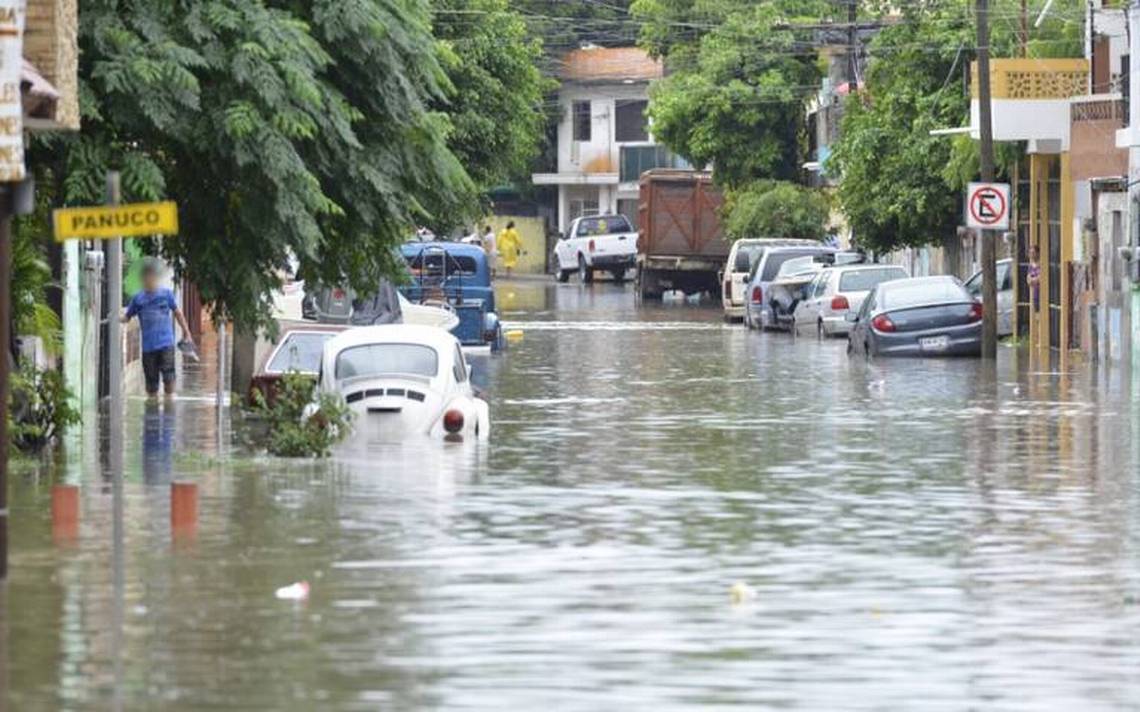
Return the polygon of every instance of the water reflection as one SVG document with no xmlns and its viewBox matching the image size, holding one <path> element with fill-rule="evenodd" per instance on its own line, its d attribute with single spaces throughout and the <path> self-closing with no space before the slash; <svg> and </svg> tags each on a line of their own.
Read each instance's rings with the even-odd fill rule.
<svg viewBox="0 0 1140 712">
<path fill-rule="evenodd" d="M 842 342 L 757 334 L 721 324 L 717 311 L 681 303 L 638 307 L 626 288 L 518 282 L 499 290 L 506 319 L 525 336 L 503 357 L 473 359 L 491 400 L 495 434 L 489 447 L 410 446 L 340 453 L 333 463 L 285 462 L 255 457 L 213 458 L 214 418 L 209 398 L 188 397 L 152 410 L 133 400 L 128 420 L 121 586 L 115 586 L 112 494 L 95 486 L 100 472 L 86 469 L 82 524 L 76 548 L 55 547 L 46 513 L 49 492 L 36 475 L 21 478 L 13 489 L 13 578 L 7 592 L 9 699 L 12 709 L 166 708 L 171 709 L 703 709 L 728 703 L 749 709 L 1130 709 L 1140 704 L 1137 581 L 1136 482 L 1140 415 L 1115 374 L 1023 372 L 1006 349 L 995 369 L 970 361 L 849 363 Z M 201 519 L 193 546 L 171 546 L 168 484 L 173 477 L 201 484 Z M 274 599 L 276 587 L 310 581 L 312 597 L 302 605 Z M 733 606 L 727 592 L 739 580 L 756 590 L 755 600 Z"/>
</svg>

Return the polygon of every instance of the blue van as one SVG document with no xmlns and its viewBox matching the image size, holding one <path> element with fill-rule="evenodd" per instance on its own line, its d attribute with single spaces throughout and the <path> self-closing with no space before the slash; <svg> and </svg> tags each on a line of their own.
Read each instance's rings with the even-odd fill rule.
<svg viewBox="0 0 1140 712">
<path fill-rule="evenodd" d="M 493 351 L 500 351 L 505 343 L 502 327 L 495 309 L 495 299 L 487 256 L 481 247 L 464 243 L 432 241 L 407 243 L 401 247 L 401 253 L 408 266 L 411 276 L 410 282 L 399 287 L 400 292 L 412 303 L 443 307 L 453 310 L 460 320 L 452 332 L 464 347 L 488 347 Z"/>
</svg>

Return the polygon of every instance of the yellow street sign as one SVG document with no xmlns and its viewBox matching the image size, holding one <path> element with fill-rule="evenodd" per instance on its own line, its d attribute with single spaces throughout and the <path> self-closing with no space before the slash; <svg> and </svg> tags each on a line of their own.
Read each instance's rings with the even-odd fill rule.
<svg viewBox="0 0 1140 712">
<path fill-rule="evenodd" d="M 55 239 L 60 242 L 69 239 L 110 239 L 122 237 L 136 237 L 158 235 L 173 235 L 178 233 L 178 215 L 176 202 L 160 202 L 98 207 L 69 208 L 55 210 L 53 215 Z"/>
</svg>

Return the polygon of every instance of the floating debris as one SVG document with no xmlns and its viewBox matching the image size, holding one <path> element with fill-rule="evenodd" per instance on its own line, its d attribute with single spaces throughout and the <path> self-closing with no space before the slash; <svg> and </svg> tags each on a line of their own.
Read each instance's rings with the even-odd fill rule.
<svg viewBox="0 0 1140 712">
<path fill-rule="evenodd" d="M 304 601 L 308 599 L 310 591 L 310 585 L 306 580 L 276 589 L 275 597 L 280 600 Z"/>
</svg>

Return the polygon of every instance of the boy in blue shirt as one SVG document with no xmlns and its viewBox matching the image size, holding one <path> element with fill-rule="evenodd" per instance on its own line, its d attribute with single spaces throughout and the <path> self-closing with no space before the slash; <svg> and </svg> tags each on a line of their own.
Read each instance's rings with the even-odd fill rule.
<svg viewBox="0 0 1140 712">
<path fill-rule="evenodd" d="M 159 265 L 152 257 L 144 260 L 141 272 L 144 288 L 132 298 L 122 318 L 123 324 L 138 316 L 142 340 L 142 361 L 148 397 L 157 397 L 161 377 L 166 397 L 171 399 L 175 392 L 175 352 L 177 343 L 174 336 L 173 320 L 177 320 L 185 339 L 190 333 L 189 326 L 170 289 L 159 286 Z"/>
</svg>

